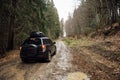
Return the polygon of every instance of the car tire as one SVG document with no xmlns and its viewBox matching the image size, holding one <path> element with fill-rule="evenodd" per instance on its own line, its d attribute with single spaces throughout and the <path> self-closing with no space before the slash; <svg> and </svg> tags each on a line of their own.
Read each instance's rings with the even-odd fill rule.
<svg viewBox="0 0 120 80">
<path fill-rule="evenodd" d="M 50 62 L 52 58 L 51 53 L 49 51 L 47 57 L 47 62 Z"/>
<path fill-rule="evenodd" d="M 56 49 L 53 54 L 54 55 L 56 55 Z"/>
</svg>

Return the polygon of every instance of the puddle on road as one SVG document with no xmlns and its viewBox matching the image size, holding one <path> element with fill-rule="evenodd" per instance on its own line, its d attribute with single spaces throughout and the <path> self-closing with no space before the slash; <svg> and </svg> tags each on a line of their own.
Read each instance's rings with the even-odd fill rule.
<svg viewBox="0 0 120 80">
<path fill-rule="evenodd" d="M 70 53 L 66 46 L 65 46 L 63 42 L 60 43 L 62 44 L 59 44 L 60 49 L 57 50 L 60 52 L 58 52 L 60 55 L 59 61 L 58 61 L 57 65 L 60 69 L 61 67 L 61 70 L 66 70 L 70 68 L 71 67 L 72 67 L 71 63 L 68 62 L 72 59 L 71 54 L 68 53 Z"/>
<path fill-rule="evenodd" d="M 59 60 L 57 64 L 58 67 L 57 68 L 61 69 L 57 71 L 62 72 L 60 73 L 65 75 L 60 75 L 56 76 L 57 80 L 90 80 L 90 78 L 88 78 L 88 77 L 85 73 L 79 72 L 70 73 L 73 68 L 73 66 L 70 61 L 71 61 L 72 57 L 72 53 L 71 55 L 69 50 L 63 42 L 60 42 L 56 45 L 59 46 L 57 51 L 59 51 L 57 52 L 61 54 L 60 55 Z"/>
<path fill-rule="evenodd" d="M 69 78 L 66 80 L 90 80 L 90 78 L 88 78 L 88 77 L 85 73 L 79 72 L 75 72 L 73 73 L 69 73 L 67 78 Z"/>
<path fill-rule="evenodd" d="M 73 68 L 75 67 L 71 64 L 72 54 L 70 54 L 70 52 L 66 45 L 61 41 L 58 41 L 56 45 L 57 47 L 57 53 L 50 63 L 44 64 L 42 64 L 42 65 L 33 76 L 29 79 L 27 80 L 91 80 L 86 77 L 88 76 L 83 73 L 71 73 L 75 70 Z"/>
</svg>

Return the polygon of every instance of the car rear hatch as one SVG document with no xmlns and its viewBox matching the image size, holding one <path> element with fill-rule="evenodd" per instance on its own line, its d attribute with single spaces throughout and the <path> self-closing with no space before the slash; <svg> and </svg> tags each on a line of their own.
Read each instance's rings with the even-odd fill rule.
<svg viewBox="0 0 120 80">
<path fill-rule="evenodd" d="M 33 44 L 27 44 L 23 46 L 21 50 L 21 55 L 28 57 L 32 57 L 36 55 L 37 55 L 37 45 Z"/>
<path fill-rule="evenodd" d="M 37 38 L 30 38 L 26 40 L 23 45 L 21 51 L 21 55 L 23 56 L 27 56 L 25 57 L 29 56 L 27 57 L 33 57 L 38 54 L 39 51 L 42 51 L 41 43 L 41 39 Z"/>
</svg>

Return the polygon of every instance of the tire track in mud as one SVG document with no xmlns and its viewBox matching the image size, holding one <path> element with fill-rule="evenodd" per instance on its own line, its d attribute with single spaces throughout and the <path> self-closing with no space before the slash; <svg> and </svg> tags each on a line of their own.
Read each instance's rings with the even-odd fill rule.
<svg viewBox="0 0 120 80">
<path fill-rule="evenodd" d="M 16 59 L 16 60 L 5 63 L 4 65 L 0 67 L 0 80 L 27 80 L 27 77 L 31 76 L 31 74 L 35 72 L 37 69 L 38 68 L 42 65 L 38 63 L 27 64 L 23 63 L 22 63 L 20 59 Z"/>
<path fill-rule="evenodd" d="M 30 80 L 67 80 L 67 75 L 70 71 L 72 66 L 70 62 L 71 58 L 72 60 L 71 54 L 69 54 L 69 50 L 64 44 L 62 41 L 58 41 L 56 45 L 57 47 L 57 55 L 55 55 L 50 63 L 43 66 L 39 68 L 39 69 L 35 74 Z"/>
<path fill-rule="evenodd" d="M 72 76 L 71 75 L 75 75 L 77 74 L 75 73 L 76 74 L 71 74 L 72 73 L 73 73 L 78 70 L 75 70 L 75 66 L 72 65 L 71 61 L 73 56 L 72 55 L 70 52 L 70 50 L 62 41 L 58 40 L 56 44 L 57 48 L 57 54 L 53 57 L 51 62 L 47 63 L 46 62 L 30 63 L 22 63 L 20 59 L 21 58 L 17 58 L 12 61 L 6 62 L 8 63 L 0 64 L 0 80 L 68 80 L 68 77 L 69 76 L 69 78 L 74 77 Z M 70 80 L 77 80 L 75 79 L 69 79 Z M 77 75 L 80 74 L 81 76 L 81 73 L 78 73 Z M 84 80 L 88 80 L 89 79 L 84 79 Z M 80 79 L 81 80 L 83 80 L 83 79 L 84 78 Z M 83 73 L 82 74 L 84 77 Z M 70 76 L 68 75 L 70 74 Z"/>
<path fill-rule="evenodd" d="M 50 63 L 38 62 L 40 63 L 22 63 L 20 59 L 21 58 L 17 58 L 8 62 L 0 64 L 0 80 L 67 80 L 63 78 L 67 78 L 64 76 L 67 76 L 67 74 L 70 70 L 71 64 L 70 62 L 71 56 L 69 53 L 69 51 L 62 41 L 57 41 L 56 45 L 57 47 L 57 54 L 55 55 Z"/>
</svg>

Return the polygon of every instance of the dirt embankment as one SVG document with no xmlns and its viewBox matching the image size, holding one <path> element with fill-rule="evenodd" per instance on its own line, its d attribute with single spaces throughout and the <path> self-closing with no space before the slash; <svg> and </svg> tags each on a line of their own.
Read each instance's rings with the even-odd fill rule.
<svg viewBox="0 0 120 80">
<path fill-rule="evenodd" d="M 120 23 L 116 22 L 117 23 L 114 23 L 110 25 L 105 26 L 101 29 L 99 29 L 91 34 L 90 36 L 92 37 L 96 37 L 101 36 L 105 38 L 105 37 L 112 36 L 119 36 L 120 34 Z"/>
<path fill-rule="evenodd" d="M 79 71 L 81 71 L 89 75 L 91 80 L 120 80 L 120 48 L 118 44 L 120 43 L 120 39 L 112 38 L 104 40 L 101 39 L 97 40 L 91 39 L 75 40 L 76 41 L 72 40 L 68 41 L 69 43 L 70 48 L 71 46 L 71 51 L 73 55 L 72 64 L 77 67 L 75 68 Z"/>
</svg>

